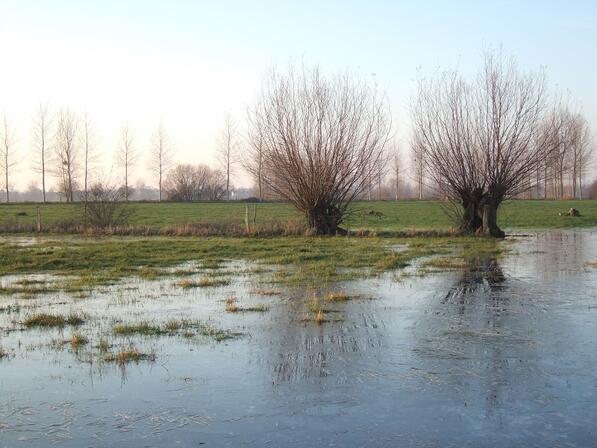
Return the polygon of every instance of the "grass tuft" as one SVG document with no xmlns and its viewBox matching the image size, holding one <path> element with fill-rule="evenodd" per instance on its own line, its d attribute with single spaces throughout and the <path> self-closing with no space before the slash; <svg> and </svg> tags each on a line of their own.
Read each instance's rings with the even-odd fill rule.
<svg viewBox="0 0 597 448">
<path fill-rule="evenodd" d="M 323 323 L 327 322 L 326 316 L 324 312 L 322 310 L 318 310 L 314 317 L 314 321 L 319 325 L 323 324 Z"/>
<path fill-rule="evenodd" d="M 235 338 L 241 336 L 241 333 L 235 333 L 227 330 L 223 330 L 202 322 L 186 319 L 179 320 L 170 320 L 164 326 L 153 325 L 146 321 L 142 321 L 134 324 L 118 324 L 113 327 L 113 334 L 121 336 L 141 335 L 148 336 L 170 336 L 181 335 L 185 337 L 190 337 L 199 335 L 210 337 L 217 341 Z"/>
<path fill-rule="evenodd" d="M 343 292 L 331 292 L 326 295 L 325 299 L 328 301 L 338 302 L 347 301 L 351 299 L 351 296 Z"/>
<path fill-rule="evenodd" d="M 151 335 L 160 335 L 168 332 L 157 326 L 151 325 L 146 321 L 142 321 L 135 324 L 118 324 L 113 327 L 113 333 L 116 335 L 130 335 L 139 334 L 148 336 Z"/>
<path fill-rule="evenodd" d="M 110 346 L 109 342 L 105 339 L 100 339 L 98 346 L 99 351 L 104 354 L 108 352 L 110 348 Z"/>
<path fill-rule="evenodd" d="M 104 356 L 104 361 L 109 362 L 116 362 L 120 365 L 123 365 L 127 363 L 132 361 L 137 362 L 144 360 L 152 361 L 152 362 L 156 360 L 156 355 L 152 353 L 149 354 L 140 352 L 138 348 L 131 344 L 128 348 L 123 348 L 117 353 L 110 353 Z"/>
<path fill-rule="evenodd" d="M 188 279 L 182 280 L 176 284 L 178 286 L 184 289 L 198 288 L 203 287 L 207 287 L 224 286 L 228 285 L 231 281 L 225 279 L 209 278 L 204 278 L 199 280 L 192 280 Z"/>
<path fill-rule="evenodd" d="M 253 291 L 252 292 L 253 294 L 265 296 L 270 296 L 281 295 L 282 291 L 278 289 L 261 289 Z"/>
<path fill-rule="evenodd" d="M 22 323 L 25 326 L 29 328 L 36 327 L 46 327 L 44 328 L 59 327 L 61 328 L 67 325 L 76 326 L 80 325 L 84 323 L 84 319 L 76 314 L 69 314 L 68 316 L 54 315 L 46 313 L 38 313 L 27 317 Z"/>
<path fill-rule="evenodd" d="M 407 267 L 409 263 L 405 261 L 404 257 L 399 254 L 393 252 L 384 256 L 378 260 L 375 264 L 375 268 L 380 271 L 384 271 L 397 269 Z"/>
<path fill-rule="evenodd" d="M 83 335 L 79 333 L 74 333 L 71 338 L 69 342 L 73 348 L 77 348 L 84 345 L 88 344 L 89 340 L 88 338 Z"/>
<path fill-rule="evenodd" d="M 226 311 L 229 312 L 233 313 L 240 312 L 267 312 L 270 308 L 264 304 L 254 305 L 256 306 L 244 307 L 240 307 L 238 306 L 233 302 L 229 303 L 227 303 L 226 307 Z"/>
</svg>

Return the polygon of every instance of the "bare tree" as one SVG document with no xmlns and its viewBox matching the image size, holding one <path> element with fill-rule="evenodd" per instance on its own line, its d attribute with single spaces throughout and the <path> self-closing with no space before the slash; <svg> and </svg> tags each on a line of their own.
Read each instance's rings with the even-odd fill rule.
<svg viewBox="0 0 597 448">
<path fill-rule="evenodd" d="M 158 178 L 159 200 L 160 202 L 162 199 L 163 187 L 163 178 L 170 168 L 172 164 L 172 151 L 170 139 L 161 121 L 152 138 L 152 146 L 150 164 L 151 162 L 151 168 Z"/>
<path fill-rule="evenodd" d="M 40 104 L 37 111 L 34 119 L 33 132 L 33 144 L 36 154 L 34 161 L 34 167 L 39 174 L 41 174 L 41 183 L 43 202 L 46 203 L 46 175 L 49 163 L 49 149 L 50 151 L 49 145 L 52 120 L 47 104 Z"/>
<path fill-rule="evenodd" d="M 591 165 L 593 163 L 593 159 L 595 148 L 595 143 L 591 135 L 588 127 L 585 127 L 586 132 L 582 134 L 579 153 L 577 173 L 578 177 L 579 198 L 583 200 L 583 177 L 586 171 Z"/>
<path fill-rule="evenodd" d="M 3 116 L 2 125 L 0 131 L 1 144 L 0 149 L 0 157 L 1 155 L 0 166 L 2 167 L 4 176 L 6 202 L 10 203 L 10 175 L 11 169 L 17 163 L 13 156 L 15 141 L 15 131 L 10 123 L 6 113 L 4 113 Z"/>
<path fill-rule="evenodd" d="M 249 127 L 260 132 L 251 132 L 250 136 L 262 135 L 263 166 L 268 174 L 264 180 L 274 192 L 291 203 L 304 214 L 310 227 L 318 234 L 335 234 L 345 217 L 351 202 L 366 189 L 371 179 L 375 179 L 381 170 L 385 146 L 388 140 L 391 126 L 386 102 L 365 82 L 348 74 L 327 78 L 322 75 L 318 67 L 310 68 L 291 66 L 286 74 L 272 70 L 265 77 L 260 95 L 254 105 L 249 111 Z M 252 142 L 253 160 L 259 156 L 254 152 L 259 142 Z"/>
<path fill-rule="evenodd" d="M 129 205 L 122 202 L 124 195 L 123 189 L 98 181 L 91 185 L 88 196 L 88 202 L 85 208 L 85 221 L 92 227 L 96 229 L 109 229 L 114 227 L 128 224 L 128 220 L 134 211 Z"/>
<path fill-rule="evenodd" d="M 582 176 L 580 168 L 585 158 L 584 154 L 590 146 L 590 133 L 587 122 L 580 113 L 571 112 L 568 107 L 558 102 L 546 115 L 537 132 L 537 146 L 539 150 L 536 171 L 536 196 L 541 198 L 540 183 L 540 176 L 543 184 L 542 198 L 550 198 L 559 199 L 569 196 L 573 198 L 577 196 L 579 180 Z M 565 178 L 569 175 L 570 195 L 566 193 L 566 186 Z M 542 177 L 538 174 L 542 172 Z"/>
<path fill-rule="evenodd" d="M 471 232 L 482 232 L 503 238 L 504 232 L 497 226 L 497 211 L 502 201 L 518 194 L 529 188 L 528 178 L 536 172 L 538 162 L 545 153 L 552 154 L 553 148 L 548 141 L 539 139 L 538 131 L 545 115 L 546 103 L 543 73 L 520 73 L 514 61 L 505 59 L 500 55 L 489 53 L 485 57 L 484 67 L 474 81 L 467 81 L 457 73 L 448 72 L 430 80 L 419 79 L 418 94 L 412 109 L 414 136 L 414 145 L 423 151 L 425 164 L 430 175 L 437 184 L 444 184 L 449 196 L 460 203 L 463 209 L 461 230 Z"/>
<path fill-rule="evenodd" d="M 129 196 L 129 178 L 131 170 L 139 157 L 134 144 L 135 140 L 134 132 L 127 122 L 121 130 L 119 144 L 117 151 L 116 157 L 124 172 L 124 200 L 128 202 Z"/>
<path fill-rule="evenodd" d="M 424 182 L 425 164 L 425 152 L 423 148 L 419 145 L 414 144 L 412 148 L 412 160 L 413 176 L 417 186 L 417 196 L 419 200 L 423 199 Z"/>
<path fill-rule="evenodd" d="M 165 187 L 169 200 L 186 201 L 211 200 L 218 200 L 223 198 L 225 194 L 225 178 L 222 172 L 201 164 L 196 166 L 186 164 L 176 165 L 169 173 L 165 181 Z"/>
<path fill-rule="evenodd" d="M 260 200 L 264 200 L 264 179 L 265 175 L 264 168 L 264 139 L 263 132 L 258 123 L 254 127 L 249 130 L 248 144 L 251 146 L 251 150 L 246 153 L 246 157 L 241 161 L 245 170 L 253 174 L 254 180 L 257 187 L 257 195 Z"/>
<path fill-rule="evenodd" d="M 583 175 L 591 161 L 593 147 L 593 143 L 589 125 L 586 119 L 579 112 L 573 115 L 570 125 L 572 141 L 571 140 L 570 156 L 571 192 L 572 197 L 582 199 L 582 183 Z"/>
<path fill-rule="evenodd" d="M 83 152 L 83 198 L 86 205 L 88 201 L 88 196 L 89 174 L 96 159 L 95 151 L 97 144 L 97 134 L 93 122 L 86 111 L 81 118 L 81 145 Z"/>
<path fill-rule="evenodd" d="M 399 151 L 397 147 L 394 152 L 391 160 L 395 194 L 395 199 L 397 202 L 400 198 L 400 192 L 402 163 Z"/>
<path fill-rule="evenodd" d="M 77 182 L 77 173 L 79 162 L 79 150 L 76 139 L 78 130 L 76 114 L 67 108 L 62 110 L 58 113 L 54 147 L 55 152 L 54 169 L 55 174 L 58 178 L 60 185 L 60 189 L 67 202 L 74 202 L 74 193 Z"/>
<path fill-rule="evenodd" d="M 389 171 L 390 163 L 390 155 L 384 149 L 382 156 L 381 166 L 379 170 L 376 170 L 376 175 L 375 179 L 377 192 L 377 200 L 383 200 L 383 187 L 382 189 L 383 182 L 387 175 Z"/>
<path fill-rule="evenodd" d="M 224 126 L 219 137 L 218 148 L 218 157 L 223 170 L 226 175 L 226 199 L 230 201 L 230 178 L 233 173 L 234 165 L 237 161 L 238 139 L 238 135 L 235 123 L 229 111 L 224 116 Z"/>
</svg>

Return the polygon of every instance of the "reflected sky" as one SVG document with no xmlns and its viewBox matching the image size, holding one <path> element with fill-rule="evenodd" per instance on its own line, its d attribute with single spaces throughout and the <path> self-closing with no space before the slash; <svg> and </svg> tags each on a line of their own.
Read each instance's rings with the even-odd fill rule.
<svg viewBox="0 0 597 448">
<path fill-rule="evenodd" d="M 511 253 L 500 259 L 473 259 L 462 269 L 423 277 L 407 276 L 398 281 L 390 275 L 342 284 L 342 290 L 362 296 L 342 303 L 324 303 L 331 321 L 321 326 L 305 320 L 307 291 L 284 291 L 281 296 L 260 296 L 250 276 L 240 276 L 228 286 L 208 290 L 176 290 L 169 281 L 136 281 L 94 293 L 91 298 L 75 301 L 59 293 L 40 300 L 45 310 L 85 309 L 94 318 L 81 331 L 93 336 L 105 331 L 117 317 L 132 321 L 150 317 L 162 321 L 183 316 L 206 320 L 245 334 L 242 338 L 219 343 L 171 337 L 134 337 L 135 344 L 158 355 L 155 362 L 128 363 L 125 369 L 88 361 L 84 353 L 77 355 L 68 347 L 58 350 L 48 344 L 48 339 L 68 337 L 69 330 L 45 332 L 34 331 L 2 333 L 2 345 L 15 351 L 11 358 L 0 362 L 0 447 L 29 446 L 168 446 L 334 446 L 589 446 L 596 438 L 597 401 L 595 396 L 597 353 L 594 338 L 597 331 L 597 272 L 585 264 L 597 255 L 597 234 L 590 232 L 564 232 L 515 238 Z M 225 313 L 223 299 L 234 293 L 243 304 L 268 303 L 268 313 Z M 4 329 L 19 315 L 0 313 L 0 327 Z"/>
</svg>

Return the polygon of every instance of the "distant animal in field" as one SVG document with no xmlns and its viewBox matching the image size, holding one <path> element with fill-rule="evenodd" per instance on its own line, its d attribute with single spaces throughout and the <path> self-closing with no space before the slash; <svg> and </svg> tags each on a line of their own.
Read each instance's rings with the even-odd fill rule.
<svg viewBox="0 0 597 448">
<path fill-rule="evenodd" d="M 580 211 L 574 208 L 569 208 L 567 212 L 563 213 L 561 212 L 557 214 L 560 216 L 564 216 L 577 217 L 581 216 Z"/>
<path fill-rule="evenodd" d="M 385 215 L 381 212 L 374 210 L 369 210 L 364 212 L 365 215 L 372 216 L 376 217 L 380 219 L 384 217 Z"/>
</svg>

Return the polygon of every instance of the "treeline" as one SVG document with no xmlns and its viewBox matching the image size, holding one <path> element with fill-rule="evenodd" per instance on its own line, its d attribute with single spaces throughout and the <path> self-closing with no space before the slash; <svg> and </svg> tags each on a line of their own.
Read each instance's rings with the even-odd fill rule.
<svg viewBox="0 0 597 448">
<path fill-rule="evenodd" d="M 293 76 L 302 76 L 316 87 L 322 82 L 320 71 L 300 72 L 304 69 L 291 69 L 292 78 L 278 87 L 281 92 L 269 92 L 281 75 L 272 75 L 264 95 L 304 95 L 306 101 L 314 101 L 320 104 L 292 104 L 293 110 L 285 110 L 289 105 L 283 96 L 271 98 L 269 105 L 259 103 L 250 108 L 246 121 L 246 132 L 240 132 L 232 116 L 227 113 L 217 142 L 218 156 L 216 168 L 203 164 L 174 164 L 175 145 L 163 123 L 158 123 L 148 141 L 140 139 L 130 124 L 123 123 L 113 149 L 114 172 L 109 175 L 97 175 L 99 162 L 106 164 L 107 155 L 98 151 L 99 134 L 90 115 L 63 108 L 52 111 L 47 105 L 40 105 L 34 115 L 30 136 L 17 134 L 8 113 L 4 113 L 0 127 L 0 168 L 2 172 L 3 197 L 6 202 L 28 200 L 73 202 L 88 200 L 91 185 L 98 182 L 122 189 L 122 200 L 171 200 L 182 201 L 239 199 L 249 195 L 236 188 L 233 181 L 242 170 L 253 178 L 252 196 L 264 200 L 288 200 L 290 190 L 298 188 L 306 178 L 331 175 L 316 167 L 329 155 L 327 151 L 340 153 L 329 164 L 334 176 L 344 176 L 352 182 L 348 187 L 350 199 L 373 200 L 451 198 L 454 188 L 444 174 L 438 176 L 438 159 L 445 157 L 443 168 L 451 168 L 451 162 L 460 160 L 470 175 L 478 170 L 475 164 L 496 162 L 506 154 L 514 168 L 516 159 L 526 159 L 524 173 L 517 177 L 517 191 L 507 197 L 547 199 L 597 198 L 597 185 L 590 173 L 593 159 L 594 145 L 589 125 L 583 114 L 560 101 L 545 102 L 528 82 L 526 95 L 533 93 L 541 102 L 541 119 L 518 117 L 529 123 L 524 148 L 504 137 L 509 147 L 490 147 L 502 140 L 470 133 L 483 127 L 474 120 L 487 119 L 474 109 L 496 104 L 473 104 L 479 100 L 467 92 L 482 89 L 474 83 L 466 87 L 454 73 L 446 73 L 434 80 L 419 80 L 418 103 L 429 117 L 435 114 L 435 121 L 414 123 L 410 144 L 399 146 L 381 121 L 391 114 L 376 97 L 369 106 L 373 108 L 354 120 L 377 119 L 369 130 L 383 129 L 374 155 L 360 154 L 371 159 L 355 161 L 341 158 L 342 153 L 336 148 L 324 149 L 312 156 L 306 150 L 314 144 L 310 132 L 328 132 L 327 139 L 317 143 L 324 145 L 371 145 L 371 135 L 351 135 L 356 123 L 340 123 L 351 110 L 364 104 L 354 104 L 357 98 L 364 102 L 374 95 L 358 82 L 343 87 L 354 89 L 352 98 L 345 98 L 337 91 L 338 99 L 347 103 L 326 103 L 331 92 L 301 92 L 291 82 Z M 431 135 L 433 129 L 450 124 L 442 121 L 440 113 L 462 113 L 450 135 Z M 503 88 L 521 97 L 502 99 L 512 110 L 496 111 L 497 115 L 507 116 L 520 105 L 525 93 L 506 83 Z M 16 192 L 10 187 L 23 171 L 23 164 L 35 176 L 25 192 Z M 148 168 L 152 176 L 150 186 L 132 181 L 141 166 Z M 303 132 L 305 136 L 293 143 L 303 147 L 283 152 L 294 132 Z M 329 122 L 311 121 L 317 106 L 330 116 Z M 287 123 L 279 130 L 272 121 L 274 112 Z M 514 132 L 523 122 L 514 122 L 502 132 Z M 476 138 L 475 145 L 485 147 L 481 151 L 466 149 Z M 332 80 L 327 88 L 341 88 L 341 80 Z M 288 162 L 288 171 L 281 175 L 282 162 Z M 532 80 L 543 89 L 540 75 Z M 469 130 L 456 129 L 462 122 L 469 126 Z M 458 149 L 449 149 L 455 140 L 461 145 Z M 301 157 L 314 157 L 304 166 Z M 531 145 L 533 161 L 528 156 Z M 513 81 L 524 84 L 522 78 Z"/>
<path fill-rule="evenodd" d="M 78 114 L 68 107 L 52 112 L 48 106 L 43 104 L 35 111 L 30 141 L 18 134 L 7 113 L 3 114 L 0 129 L 0 165 L 5 202 L 18 201 L 87 201 L 93 184 L 99 184 L 122 190 L 122 200 L 219 200 L 247 194 L 241 187 L 234 195 L 234 187 L 230 181 L 233 171 L 239 138 L 231 118 L 227 116 L 219 152 L 226 164 L 220 170 L 204 165 L 174 164 L 174 145 L 164 125 L 159 123 L 148 142 L 141 141 L 129 123 L 123 124 L 114 148 L 112 160 L 115 165 L 115 173 L 98 174 L 98 162 L 106 163 L 110 156 L 98 150 L 99 135 L 93 121 L 88 113 Z M 148 168 L 155 182 L 153 186 L 147 186 L 141 180 L 132 185 L 134 174 L 143 163 Z M 21 176 L 24 168 L 35 175 L 25 191 L 15 191 L 12 187 L 14 180 Z M 17 142 L 22 146 L 22 141 L 27 141 L 28 150 L 17 150 Z"/>
</svg>

